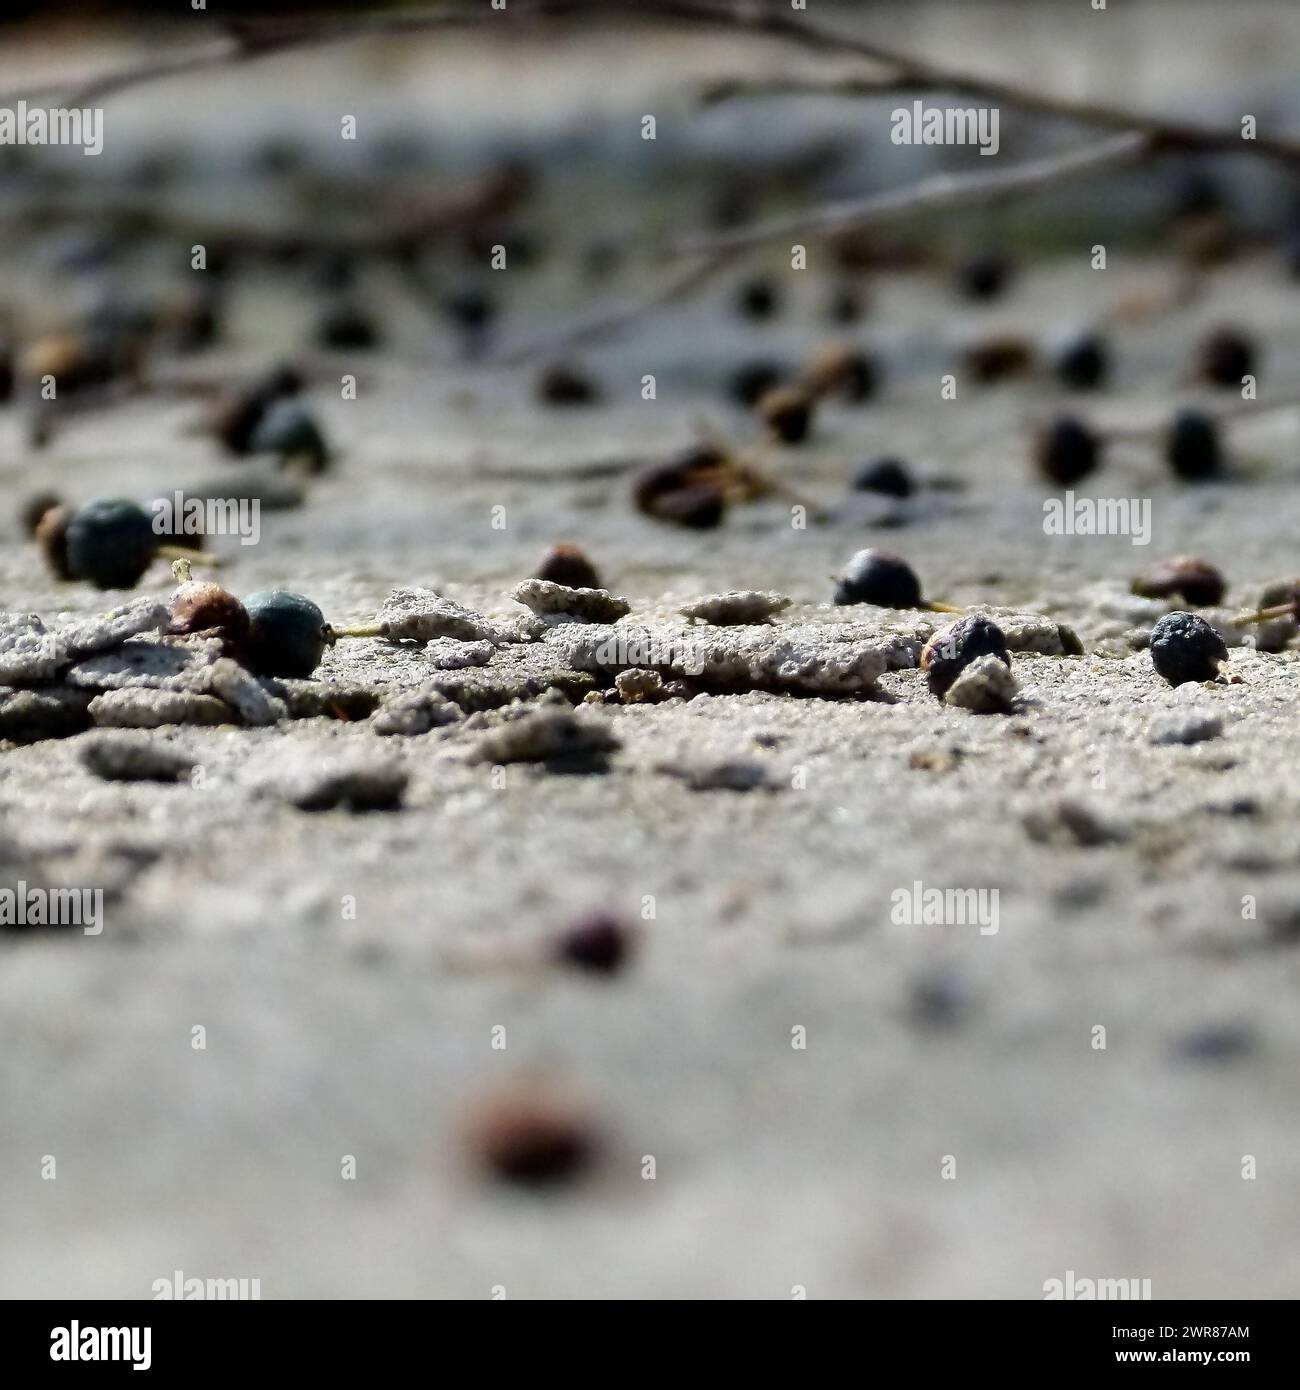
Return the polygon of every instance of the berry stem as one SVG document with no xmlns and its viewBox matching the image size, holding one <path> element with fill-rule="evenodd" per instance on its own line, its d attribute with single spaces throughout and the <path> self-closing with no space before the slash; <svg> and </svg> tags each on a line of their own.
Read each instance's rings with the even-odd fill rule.
<svg viewBox="0 0 1300 1390">
<path fill-rule="evenodd" d="M 937 613 L 943 613 L 961 615 L 967 611 L 960 607 L 936 601 L 927 601 L 921 606 L 926 610 Z"/>
<path fill-rule="evenodd" d="M 1238 617 L 1234 620 L 1236 624 L 1243 625 L 1256 623 L 1288 617 L 1296 618 L 1299 605 L 1294 601 L 1259 610 Z"/>
<path fill-rule="evenodd" d="M 376 638 L 384 635 L 385 625 L 378 623 L 373 623 L 342 627 L 328 626 L 328 637 L 331 642 L 341 638 Z"/>
<path fill-rule="evenodd" d="M 158 557 L 174 562 L 183 561 L 217 568 L 221 563 L 219 558 L 194 549 L 167 544 L 158 546 L 155 553 Z"/>
</svg>

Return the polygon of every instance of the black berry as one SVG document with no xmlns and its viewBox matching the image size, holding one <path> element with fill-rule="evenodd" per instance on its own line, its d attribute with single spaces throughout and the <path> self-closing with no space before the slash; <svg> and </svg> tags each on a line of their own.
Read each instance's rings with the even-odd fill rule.
<svg viewBox="0 0 1300 1390">
<path fill-rule="evenodd" d="M 893 457 L 884 457 L 864 463 L 855 475 L 853 482 L 853 490 L 874 492 L 901 499 L 909 496 L 915 491 L 915 484 L 905 464 Z"/>
<path fill-rule="evenodd" d="M 1054 369 L 1059 380 L 1067 387 L 1077 390 L 1092 390 L 1102 385 L 1109 372 L 1109 354 L 1104 340 L 1096 334 L 1084 334 L 1073 339 L 1062 347 L 1055 358 Z"/>
<path fill-rule="evenodd" d="M 784 444 L 797 444 L 807 439 L 813 416 L 813 399 L 809 392 L 798 386 L 776 388 L 765 395 L 758 404 L 758 414 L 773 435 Z"/>
<path fill-rule="evenodd" d="M 562 962 L 595 973 L 615 973 L 628 959 L 633 947 L 632 934 L 624 923 L 609 915 L 597 914 L 571 926 L 559 935 L 554 944 L 555 957 Z"/>
<path fill-rule="evenodd" d="M 1166 615 L 1157 622 L 1151 633 L 1150 648 L 1153 664 L 1158 674 L 1172 686 L 1215 679 L 1220 673 L 1220 666 L 1227 658 L 1227 648 L 1220 634 L 1199 615 L 1186 612 L 1175 612 Z"/>
<path fill-rule="evenodd" d="M 923 649 L 919 666 L 926 674 L 930 690 L 937 698 L 942 699 L 965 668 L 980 657 L 992 654 L 1010 667 L 1011 662 L 1003 632 L 993 621 L 979 614 L 971 614 L 960 619 L 949 627 L 934 634 Z"/>
<path fill-rule="evenodd" d="M 329 451 L 323 435 L 313 416 L 298 399 L 282 398 L 274 402 L 265 412 L 252 433 L 250 447 L 252 452 L 276 454 L 284 463 L 291 460 L 304 462 L 312 473 L 322 472 L 329 460 Z"/>
<path fill-rule="evenodd" d="M 303 678 L 311 676 L 318 666 L 328 641 L 328 629 L 323 613 L 312 601 L 299 594 L 281 590 L 267 590 L 251 594 L 243 601 L 249 620 L 249 629 L 243 652 L 243 660 L 248 669 L 258 675 Z"/>
<path fill-rule="evenodd" d="M 779 306 L 779 295 L 775 286 L 770 280 L 758 278 L 746 282 L 740 289 L 737 296 L 737 310 L 742 316 L 756 320 L 767 319 L 775 314 Z"/>
<path fill-rule="evenodd" d="M 378 345 L 380 335 L 372 319 L 353 300 L 342 298 L 331 302 L 320 316 L 316 330 L 317 341 L 321 347 L 333 350 L 370 350 Z"/>
<path fill-rule="evenodd" d="M 1034 458 L 1039 471 L 1052 482 L 1068 486 L 1090 475 L 1098 467 L 1100 447 L 1098 438 L 1089 428 L 1073 417 L 1062 416 L 1051 422 L 1038 433 L 1034 447 Z"/>
<path fill-rule="evenodd" d="M 542 372 L 537 384 L 538 398 L 543 404 L 565 406 L 593 404 L 599 397 L 599 391 L 592 378 L 576 367 L 565 363 L 557 363 L 549 366 Z"/>
<path fill-rule="evenodd" d="M 742 364 L 732 377 L 729 388 L 730 394 L 738 403 L 747 407 L 754 407 L 761 398 L 780 384 L 786 375 L 785 368 L 775 362 L 764 360 L 755 360 Z"/>
<path fill-rule="evenodd" d="M 74 577 L 88 580 L 101 589 L 133 588 L 152 562 L 160 539 L 154 530 L 151 516 L 140 505 L 124 500 L 96 500 L 83 505 L 72 514 L 67 527 L 67 565 Z"/>
<path fill-rule="evenodd" d="M 1222 472 L 1224 463 L 1217 424 L 1210 418 L 1199 412 L 1185 409 L 1175 417 L 1166 442 L 1166 458 L 1172 471 L 1179 477 L 1188 481 L 1198 481 L 1214 477 Z"/>
<path fill-rule="evenodd" d="M 866 604 L 892 608 L 920 608 L 923 602 L 920 580 L 905 560 L 890 553 L 873 549 L 866 549 L 856 553 L 847 564 L 838 582 L 833 598 L 836 605 Z"/>
<path fill-rule="evenodd" d="M 1220 328 L 1211 333 L 1200 345 L 1197 357 L 1197 374 L 1210 383 L 1225 387 L 1240 387 L 1245 376 L 1254 374 L 1256 353 L 1253 344 L 1242 334 L 1232 328 Z"/>
<path fill-rule="evenodd" d="M 977 301 L 985 301 L 995 298 L 1004 291 L 1010 277 L 1010 263 L 1003 257 L 996 254 L 982 254 L 966 261 L 958 268 L 956 280 L 958 290 L 966 298 Z"/>
</svg>

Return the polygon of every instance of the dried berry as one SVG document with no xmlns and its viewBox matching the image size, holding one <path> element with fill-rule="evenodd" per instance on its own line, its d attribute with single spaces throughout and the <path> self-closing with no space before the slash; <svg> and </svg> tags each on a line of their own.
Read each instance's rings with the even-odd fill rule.
<svg viewBox="0 0 1300 1390">
<path fill-rule="evenodd" d="M 318 666 L 329 639 L 329 630 L 322 612 L 312 601 L 299 594 L 281 590 L 257 591 L 245 598 L 244 605 L 250 622 L 242 660 L 251 672 L 259 675 L 299 678 L 310 677 Z"/>
<path fill-rule="evenodd" d="M 35 537 L 39 523 L 47 511 L 62 504 L 62 499 L 55 493 L 48 491 L 40 491 L 26 498 L 20 506 L 18 517 L 21 533 L 29 537 Z"/>
<path fill-rule="evenodd" d="M 470 1152 L 490 1173 L 499 1178 L 528 1185 L 544 1185 L 573 1179 L 593 1158 L 598 1144 L 586 1115 L 568 1101 L 529 1088 L 498 1096 L 479 1108 L 470 1123 L 467 1138 Z"/>
<path fill-rule="evenodd" d="M 34 532 L 34 537 L 52 573 L 59 579 L 70 580 L 75 577 L 70 567 L 67 550 L 67 532 L 72 513 L 71 508 L 60 504 L 46 510 L 41 517 Z"/>
<path fill-rule="evenodd" d="M 762 278 L 756 278 L 746 282 L 741 288 L 736 299 L 737 309 L 742 316 L 756 320 L 765 319 L 774 315 L 779 306 L 779 295 L 776 287 L 772 281 Z"/>
<path fill-rule="evenodd" d="M 1175 417 L 1166 442 L 1166 458 L 1172 471 L 1179 477 L 1188 481 L 1199 481 L 1215 477 L 1223 471 L 1223 457 L 1217 424 L 1209 417 L 1194 410 L 1183 410 Z"/>
<path fill-rule="evenodd" d="M 1220 673 L 1220 668 L 1227 659 L 1227 648 L 1220 634 L 1199 615 L 1181 611 L 1165 615 L 1155 625 L 1151 633 L 1150 648 L 1153 664 L 1158 674 L 1171 685 L 1214 680 Z"/>
<path fill-rule="evenodd" d="M 871 397 L 876 389 L 879 373 L 874 359 L 866 352 L 850 344 L 831 344 L 820 349 L 813 357 L 801 380 L 815 398 L 835 395 L 852 402 L 859 403 Z"/>
<path fill-rule="evenodd" d="M 634 945 L 632 933 L 624 923 L 610 915 L 597 914 L 572 925 L 560 934 L 554 944 L 555 957 L 562 962 L 595 973 L 614 973 L 628 960 Z"/>
<path fill-rule="evenodd" d="M 573 588 L 599 589 L 604 587 L 597 571 L 581 549 L 571 543 L 558 543 L 547 552 L 535 573 L 535 578 Z"/>
<path fill-rule="evenodd" d="M 1197 374 L 1206 381 L 1224 387 L 1241 387 L 1243 377 L 1254 374 L 1255 348 L 1248 338 L 1232 328 L 1219 328 L 1212 332 L 1199 346 L 1196 365 Z"/>
<path fill-rule="evenodd" d="M 1034 364 L 1035 354 L 1033 345 L 1025 338 L 1011 334 L 999 334 L 980 339 L 967 347 L 963 355 L 964 368 L 981 384 L 990 384 L 1009 378 L 1025 374 Z"/>
<path fill-rule="evenodd" d="M 1102 385 L 1109 373 L 1109 354 L 1104 340 L 1096 334 L 1083 334 L 1067 342 L 1057 353 L 1053 366 L 1058 379 L 1067 387 L 1078 390 L 1092 390 Z"/>
<path fill-rule="evenodd" d="M 101 589 L 133 588 L 150 565 L 157 551 L 159 539 L 153 528 L 152 517 L 141 507 L 129 500 L 94 500 L 74 511 L 67 525 L 67 560 L 69 569 L 75 578 L 88 580 Z"/>
<path fill-rule="evenodd" d="M 836 605 L 866 604 L 892 608 L 918 608 L 923 606 L 921 586 L 917 575 L 901 557 L 876 549 L 863 549 L 851 558 L 838 582 L 833 599 Z"/>
<path fill-rule="evenodd" d="M 1155 565 L 1133 580 L 1131 587 L 1133 594 L 1149 598 L 1164 598 L 1177 597 L 1193 607 L 1214 606 L 1222 601 L 1226 588 L 1224 577 L 1215 567 L 1195 557 L 1179 556 Z"/>
<path fill-rule="evenodd" d="M 752 408 L 761 399 L 780 384 L 786 375 L 785 368 L 779 364 L 768 360 L 755 360 L 742 364 L 732 377 L 729 388 L 730 394 L 739 404 Z"/>
<path fill-rule="evenodd" d="M 977 301 L 988 301 L 1002 293 L 1010 277 L 1011 266 L 1005 258 L 997 254 L 982 254 L 966 261 L 958 268 L 956 281 L 959 292 L 966 298 Z"/>
<path fill-rule="evenodd" d="M 915 491 L 915 484 L 905 464 L 894 457 L 884 457 L 864 463 L 855 475 L 853 482 L 853 490 L 873 492 L 900 499 L 908 497 Z"/>
<path fill-rule="evenodd" d="M 809 392 L 798 386 L 780 387 L 768 392 L 760 401 L 757 408 L 758 414 L 773 435 L 784 444 L 796 444 L 806 439 L 811 425 L 813 412 L 813 399 Z"/>
<path fill-rule="evenodd" d="M 991 655 L 1000 659 L 1010 668 L 1011 662 L 1003 632 L 994 622 L 980 614 L 970 614 L 932 636 L 923 648 L 919 667 L 926 673 L 930 691 L 941 700 L 964 669 L 978 658 Z"/>
<path fill-rule="evenodd" d="M 556 363 L 547 367 L 540 376 L 537 385 L 538 399 L 545 404 L 566 406 L 591 404 L 599 399 L 599 391 L 592 379 L 578 368 L 566 363 Z"/>
<path fill-rule="evenodd" d="M 1039 471 L 1052 482 L 1067 486 L 1079 481 L 1093 472 L 1098 467 L 1100 448 L 1099 439 L 1089 428 L 1073 417 L 1061 416 L 1046 426 L 1035 437 L 1034 458 Z"/>
<path fill-rule="evenodd" d="M 298 399 L 283 398 L 274 402 L 265 412 L 252 433 L 249 443 L 252 452 L 276 454 L 283 463 L 303 464 L 310 473 L 321 473 L 330 460 L 329 448 L 313 415 Z"/>
<path fill-rule="evenodd" d="M 169 634 L 179 636 L 202 632 L 216 632 L 225 641 L 229 650 L 242 652 L 251 625 L 248 610 L 237 598 L 215 582 L 188 580 L 180 585 L 171 599 Z"/>
</svg>

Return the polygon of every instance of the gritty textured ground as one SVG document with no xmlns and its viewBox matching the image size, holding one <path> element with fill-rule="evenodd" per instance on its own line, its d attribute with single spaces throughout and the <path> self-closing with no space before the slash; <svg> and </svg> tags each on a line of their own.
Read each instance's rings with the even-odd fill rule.
<svg viewBox="0 0 1300 1390">
<path fill-rule="evenodd" d="M 832 572 L 866 543 L 907 554 L 933 597 L 1048 615 L 1075 628 L 1084 656 L 1013 655 L 1021 693 L 1013 714 L 980 716 L 936 703 L 917 669 L 887 670 L 877 698 L 831 700 L 759 691 L 577 710 L 619 741 L 603 771 L 475 760 L 495 716 L 444 722 L 417 736 L 381 735 L 366 717 L 164 729 L 145 738 L 205 772 L 201 784 L 106 781 L 94 731 L 0 752 L 1 879 L 105 888 L 104 933 L 0 933 L 0 1294 L 143 1297 L 166 1275 L 260 1277 L 264 1296 L 614 1297 L 1038 1296 L 1050 1277 L 1150 1278 L 1156 1297 L 1290 1296 L 1298 1289 L 1300 812 L 1297 653 L 1232 649 L 1239 684 L 1167 689 L 1140 646 L 1163 604 L 1129 598 L 1127 580 L 1151 559 L 1193 551 L 1225 568 L 1230 612 L 1295 570 L 1296 416 L 1282 412 L 1232 428 L 1233 482 L 1179 488 L 1147 444 L 1118 445 L 1080 493 L 1152 499 L 1153 541 L 1043 535 L 1041 489 L 1024 464 L 1030 418 L 1067 400 L 1048 382 L 937 395 L 963 333 L 994 325 L 1044 333 L 1166 273 L 1132 258 L 1097 276 L 1077 254 L 1028 271 L 1007 301 L 972 311 L 920 274 L 873 279 L 871 314 L 855 333 L 889 364 L 879 401 L 826 410 L 808 447 L 770 453 L 769 465 L 836 513 L 799 531 L 780 502 L 755 503 L 706 537 L 659 527 L 630 510 L 627 465 L 690 441 L 699 416 L 742 441 L 753 428 L 719 390 L 741 350 L 799 358 L 820 336 L 825 283 L 790 277 L 788 310 L 757 332 L 726 318 L 726 283 L 588 358 L 607 395 L 598 408 L 544 412 L 531 399 L 532 374 L 375 356 L 326 364 L 310 396 L 341 457 L 300 510 L 263 513 L 260 545 L 224 544 L 237 593 L 283 582 L 312 596 L 335 622 L 369 621 L 392 589 L 427 586 L 503 625 L 528 617 L 510 595 L 554 540 L 580 541 L 637 624 L 683 624 L 682 603 L 739 588 L 789 595 L 774 629 L 846 622 L 913 647 L 935 618 L 826 607 Z M 1223 317 L 1249 323 L 1268 347 L 1261 395 L 1300 379 L 1300 288 L 1263 252 L 1217 272 L 1191 307 L 1118 334 L 1115 389 L 1073 406 L 1102 424 L 1159 425 L 1177 398 L 1188 344 Z M 192 404 L 146 398 L 73 421 L 46 454 L 27 451 L 16 411 L 0 421 L 7 495 L 50 484 L 78 499 L 242 476 L 188 426 Z M 579 1097 L 604 1141 L 596 1164 L 569 1189 L 541 1195 L 492 1184 L 474 1170 L 458 1139 L 466 1109 L 520 1079 Z M 421 649 L 357 640 L 328 653 L 319 680 L 400 689 L 454 677 L 495 705 L 520 681 L 535 696 L 568 669 L 547 641 L 481 652 L 464 671 L 439 670 Z M 640 920 L 653 902 L 633 965 L 608 981 L 536 962 L 548 934 L 592 907 Z M 126 600 L 48 581 L 11 524 L 0 552 L 0 608 L 57 622 Z M 999 929 L 894 924 L 891 894 L 925 886 L 999 890 Z M 295 788 L 357 766 L 407 774 L 400 811 L 300 810 Z M 855 465 L 885 451 L 948 483 L 905 503 L 843 499 Z M 140 591 L 165 599 L 172 583 L 160 563 Z M 340 402 L 333 381 L 356 370 L 361 398 Z M 399 305 L 400 288 L 375 276 L 376 303 Z M 640 400 L 642 373 L 657 373 L 658 400 Z"/>
</svg>

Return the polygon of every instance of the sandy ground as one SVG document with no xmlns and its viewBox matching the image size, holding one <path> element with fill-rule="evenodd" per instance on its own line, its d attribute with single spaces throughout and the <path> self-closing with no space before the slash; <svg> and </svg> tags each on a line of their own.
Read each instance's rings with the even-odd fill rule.
<svg viewBox="0 0 1300 1390">
<path fill-rule="evenodd" d="M 588 711 L 622 741 L 605 773 L 470 763 L 474 729 L 381 740 L 363 719 L 159 732 L 205 766 L 203 787 L 108 783 L 81 763 L 86 734 L 0 753 L 2 879 L 105 887 L 104 933 L 0 933 L 1 1294 L 142 1297 L 169 1275 L 260 1278 L 263 1297 L 665 1297 L 1039 1297 L 1052 1277 L 1147 1278 L 1156 1297 L 1292 1296 L 1300 1283 L 1296 1082 L 1300 827 L 1296 654 L 1233 649 L 1238 684 L 1168 689 L 1140 645 L 1160 606 L 1127 597 L 1137 568 L 1186 550 L 1223 566 L 1233 610 L 1297 568 L 1292 523 L 1300 419 L 1285 410 L 1232 427 L 1233 479 L 1192 489 L 1173 483 L 1148 443 L 1118 444 L 1080 493 L 1151 499 L 1153 538 L 1049 536 L 1024 455 L 1033 418 L 1067 404 L 1101 425 L 1158 425 L 1193 392 L 1180 382 L 1191 342 L 1223 318 L 1249 323 L 1267 348 L 1260 396 L 1298 379 L 1300 286 L 1263 252 L 1218 271 L 1190 307 L 1117 335 L 1114 389 L 1083 401 L 1042 380 L 938 396 L 965 334 L 997 326 L 1045 336 L 1164 276 L 1161 264 L 1125 256 L 1099 276 L 1081 252 L 1027 270 L 1007 300 L 972 311 L 927 275 L 880 277 L 857 337 L 889 364 L 878 401 L 827 408 L 806 448 L 770 451 L 768 464 L 836 512 L 801 531 L 778 502 L 755 503 L 704 537 L 654 526 L 628 505 L 628 465 L 690 441 L 700 420 L 742 442 L 754 431 L 719 389 L 740 352 L 798 360 L 822 337 L 826 279 L 789 273 L 787 310 L 762 330 L 727 318 L 728 283 L 581 357 L 606 390 L 599 407 L 545 412 L 532 401 L 532 373 L 455 366 L 446 345 L 321 364 L 310 396 L 341 457 L 300 510 L 263 514 L 260 544 L 223 543 L 236 592 L 282 583 L 311 594 L 336 621 L 365 619 L 396 585 L 429 585 L 497 619 L 524 614 L 508 595 L 553 540 L 579 540 L 640 622 L 696 595 L 753 586 L 794 598 L 778 622 L 855 622 L 923 635 L 932 618 L 829 608 L 830 574 L 868 543 L 904 552 L 936 598 L 1051 614 L 1080 633 L 1083 657 L 1015 656 L 1023 701 L 1011 716 L 977 716 L 936 703 L 917 670 L 889 671 L 876 700 L 832 702 L 756 691 Z M 15 410 L 0 422 L 6 490 L 131 495 L 241 472 L 190 430 L 194 405 L 146 398 L 72 420 L 48 453 L 29 451 Z M 538 1195 L 484 1179 L 459 1141 L 466 1110 L 518 1080 L 579 1097 L 603 1141 L 593 1167 L 567 1188 Z M 490 961 L 506 947 L 521 957 L 581 911 L 603 907 L 642 921 L 639 956 L 615 979 Z M 400 812 L 306 812 L 285 803 L 277 768 L 325 767 L 354 755 L 399 762 L 411 777 Z M 0 606 L 14 612 L 96 613 L 123 598 L 50 582 L 11 524 L 0 554 Z M 893 923 L 892 894 L 915 884 L 999 891 L 998 928 Z M 270 281 L 241 291 L 236 321 L 275 324 L 259 353 L 231 349 L 211 364 L 245 366 L 301 339 L 302 304 Z M 319 678 L 400 686 L 427 677 L 418 654 L 357 642 L 328 654 Z M 844 501 L 853 466 L 876 453 L 897 453 L 938 486 L 903 504 Z M 769 785 L 743 792 L 690 784 L 727 759 L 760 765 Z M 399 287 L 377 274 L 369 289 L 397 325 L 411 321 Z M 529 326 L 550 321 L 560 288 L 533 287 Z M 338 400 L 336 376 L 354 370 L 358 400 Z M 524 659 L 514 647 L 494 657 L 487 679 Z M 140 592 L 171 592 L 160 564 Z"/>
</svg>

